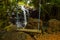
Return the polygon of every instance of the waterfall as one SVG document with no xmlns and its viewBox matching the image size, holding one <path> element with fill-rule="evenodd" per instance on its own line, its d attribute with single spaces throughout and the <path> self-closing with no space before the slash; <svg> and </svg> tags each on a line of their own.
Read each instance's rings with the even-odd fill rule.
<svg viewBox="0 0 60 40">
<path fill-rule="evenodd" d="M 20 19 L 19 14 L 18 16 L 19 12 L 17 12 L 17 18 L 16 25 L 17 23 L 17 28 L 19 28 L 23 27 L 22 24 L 19 19 Z"/>
<path fill-rule="evenodd" d="M 29 10 L 27 8 L 26 9 L 24 5 L 18 5 L 19 9 L 20 7 L 23 12 L 24 19 L 23 23 L 21 22 L 17 19 L 17 26 L 19 27 L 20 26 L 25 28 L 27 24 L 27 14 L 29 17 Z M 31 2 L 29 1 L 26 3 L 29 4 Z M 17 17 L 18 19 L 18 14 Z"/>
<path fill-rule="evenodd" d="M 27 23 L 27 19 L 26 14 L 26 10 L 24 6 L 21 6 L 21 10 L 23 11 L 24 15 L 24 24 L 26 27 Z"/>
</svg>

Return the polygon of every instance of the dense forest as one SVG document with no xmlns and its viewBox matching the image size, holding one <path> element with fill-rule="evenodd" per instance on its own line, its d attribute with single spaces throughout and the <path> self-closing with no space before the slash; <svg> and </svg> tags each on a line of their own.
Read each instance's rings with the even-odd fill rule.
<svg viewBox="0 0 60 40">
<path fill-rule="evenodd" d="M 57 35 L 59 35 L 60 32 L 60 0 L 0 0 L 0 38 L 1 40 L 9 40 L 10 39 L 10 40 L 20 40 L 19 38 L 21 38 L 21 40 L 45 40 L 43 39 L 46 35 L 47 37 L 45 39 L 49 40 L 48 36 L 50 37 L 50 39 L 52 39 L 53 40 L 54 38 L 53 37 L 55 36 L 55 34 L 58 34 L 56 35 L 57 37 L 60 37 L 60 36 L 57 36 Z M 24 17 L 22 17 L 23 15 L 22 15 L 23 14 L 23 11 L 21 9 L 20 10 L 18 6 L 20 6 L 20 5 L 26 5 L 24 7 L 26 7 L 28 10 L 29 11 L 29 17 L 27 13 L 27 24 L 26 27 L 25 27 L 26 29 L 37 29 L 37 30 L 41 30 L 42 31 L 41 34 L 38 34 L 38 33 L 18 32 L 18 31 L 16 31 L 17 29 L 15 21 L 14 16 L 18 15 L 16 13 L 18 13 L 18 12 L 22 13 L 22 14 L 19 16 L 22 17 L 21 19 L 22 19 L 21 21 L 24 21 L 24 19 L 23 19 Z M 14 16 L 12 16 L 12 12 L 14 12 L 15 14 Z M 18 10 L 16 10 L 15 8 L 18 8 Z M 10 18 L 13 17 L 12 20 Z M 59 40 L 58 38 L 55 39 L 55 40 L 57 39 Z M 7 14 L 10 13 L 10 15 Z M 30 1 L 30 3 L 28 1 Z M 38 29 L 38 27 L 40 28 Z M 19 35 L 17 36 L 17 34 Z M 12 27 L 11 24 L 12 24 Z M 55 33 L 55 34 L 52 33 Z M 51 34 L 51 35 L 48 34 Z M 52 37 L 51 37 L 52 34 Z M 19 5 L 17 6 L 17 5 Z M 7 36 L 7 35 L 9 35 Z M 11 36 L 11 35 L 13 35 Z M 13 21 L 12 20 L 13 20 Z M 12 21 L 12 22 L 11 21 Z M 24 26 L 24 25 L 23 25 Z M 14 34 L 15 33 L 15 34 Z M 42 34 L 42 35 L 41 34 Z M 44 35 L 43 34 L 44 34 Z M 43 35 L 43 36 L 42 36 Z M 48 35 L 48 36 L 47 35 Z M 10 37 L 9 37 L 10 36 Z M 15 37 L 14 37 L 15 36 Z M 19 36 L 19 37 L 18 36 Z M 24 36 L 24 37 L 23 37 Z M 17 37 L 18 37 L 18 38 Z M 22 37 L 22 38 L 21 38 Z M 25 37 L 26 37 L 26 38 Z M 41 39 L 42 38 L 42 39 Z M 48 38 L 48 39 L 47 39 Z M 53 39 L 52 39 L 53 38 Z"/>
</svg>

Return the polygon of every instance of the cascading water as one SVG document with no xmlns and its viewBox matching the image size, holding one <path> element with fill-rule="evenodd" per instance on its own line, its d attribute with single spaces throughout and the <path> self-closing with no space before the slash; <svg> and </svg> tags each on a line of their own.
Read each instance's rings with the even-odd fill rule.
<svg viewBox="0 0 60 40">
<path fill-rule="evenodd" d="M 19 18 L 18 13 L 20 12 L 17 12 L 17 18 L 16 25 L 17 23 L 17 28 L 22 27 L 20 20 L 19 22 Z"/>
<path fill-rule="evenodd" d="M 20 17 L 18 15 L 19 13 L 22 14 L 20 12 L 18 12 L 17 13 L 17 21 L 16 22 L 17 28 L 22 27 L 24 27 L 25 28 L 27 24 L 27 14 L 29 17 L 29 12 L 27 8 L 24 7 L 24 5 L 20 5 L 20 7 L 23 12 L 22 15 L 23 14 L 24 17 L 21 18 L 25 18 L 24 19 L 23 21 L 22 19 L 23 23 L 21 22 L 22 21 L 18 19 L 20 19 L 21 16 L 20 14 Z M 27 13 L 26 14 L 26 12 L 27 12 Z"/>
<path fill-rule="evenodd" d="M 24 15 L 24 24 L 26 27 L 27 23 L 27 19 L 26 14 L 26 10 L 24 6 L 21 6 L 21 10 L 23 11 Z"/>
<path fill-rule="evenodd" d="M 18 17 L 19 19 L 18 13 L 17 16 L 17 23 L 16 21 L 17 27 L 24 27 L 25 28 L 27 24 L 27 16 L 29 16 L 29 11 L 26 7 L 25 9 L 25 5 L 18 5 L 17 9 L 18 7 L 23 11 L 22 15 L 23 13 L 24 19 L 23 21 L 22 19 L 23 23 L 20 21 L 19 21 Z M 31 3 L 29 2 L 31 1 L 27 1 L 27 4 Z"/>
</svg>

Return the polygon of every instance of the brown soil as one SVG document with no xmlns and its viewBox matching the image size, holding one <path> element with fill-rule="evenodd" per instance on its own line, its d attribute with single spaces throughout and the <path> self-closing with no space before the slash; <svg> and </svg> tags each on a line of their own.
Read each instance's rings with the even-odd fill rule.
<svg viewBox="0 0 60 40">
<path fill-rule="evenodd" d="M 38 19 L 31 18 L 30 17 L 27 25 L 26 28 L 31 29 L 38 29 Z M 40 27 L 42 27 L 43 23 L 41 19 L 40 22 Z"/>
<path fill-rule="evenodd" d="M 56 34 L 49 34 L 39 35 L 41 34 L 35 35 L 36 40 L 60 40 L 60 33 Z"/>
<path fill-rule="evenodd" d="M 30 35 L 23 32 L 8 32 L 6 33 L 2 36 L 3 40 L 34 40 Z"/>
</svg>

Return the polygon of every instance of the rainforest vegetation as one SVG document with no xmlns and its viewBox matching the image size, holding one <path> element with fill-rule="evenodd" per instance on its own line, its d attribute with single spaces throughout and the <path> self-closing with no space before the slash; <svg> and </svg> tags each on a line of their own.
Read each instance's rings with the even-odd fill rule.
<svg viewBox="0 0 60 40">
<path fill-rule="evenodd" d="M 60 40 L 60 38 L 57 38 L 57 37 L 60 37 L 59 35 L 60 35 L 60 0 L 0 0 L 0 40 L 44 40 L 45 39 L 45 40 L 50 40 L 50 39 L 53 40 L 54 39 L 54 40 L 57 40 L 57 39 Z M 17 29 L 16 29 L 16 25 L 12 23 L 11 23 L 10 16 L 7 14 L 10 13 L 10 15 L 13 15 L 11 14 L 14 8 L 16 8 L 18 4 L 20 6 L 20 5 L 25 5 L 26 8 L 28 8 L 29 11 L 29 18 L 27 18 L 29 20 L 27 21 L 28 22 L 27 24 L 26 27 L 25 27 L 26 29 L 37 29 L 38 30 L 38 25 L 40 27 L 41 31 L 42 31 L 41 34 L 37 34 L 37 33 L 27 33 L 27 32 L 15 32 Z M 18 11 L 14 10 L 15 13 L 17 13 L 19 11 L 22 12 L 18 7 L 19 10 Z M 30 1 L 30 3 L 28 2 L 28 4 L 27 4 L 27 1 Z M 54 36 L 57 36 L 54 38 Z M 12 26 L 10 25 L 13 24 Z M 7 11 L 9 9 L 9 11 Z M 15 7 L 13 8 L 13 7 Z M 54 33 L 56 33 L 54 34 Z M 49 35 L 49 34 L 51 34 Z M 21 37 L 23 37 L 21 38 Z M 27 37 L 25 38 L 25 37 Z M 12 35 L 12 36 L 11 36 Z M 46 37 L 46 38 L 45 38 Z M 20 39 L 19 39 L 20 38 Z M 56 39 L 55 39 L 56 38 Z"/>
</svg>

